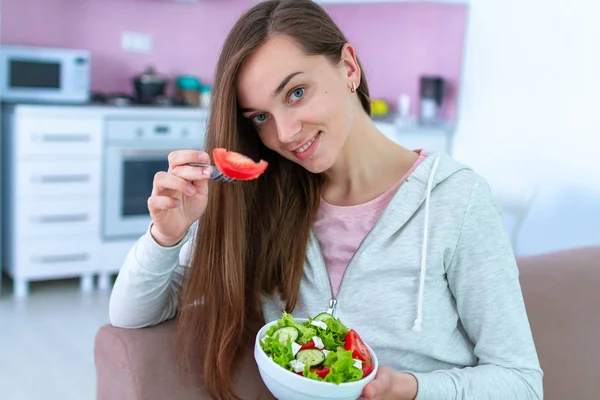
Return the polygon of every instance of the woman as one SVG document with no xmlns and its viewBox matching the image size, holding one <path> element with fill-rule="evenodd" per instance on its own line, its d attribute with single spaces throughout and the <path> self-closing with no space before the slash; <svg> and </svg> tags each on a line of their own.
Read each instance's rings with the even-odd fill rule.
<svg viewBox="0 0 600 400">
<path fill-rule="evenodd" d="M 265 322 L 279 318 L 283 309 L 299 317 L 314 316 L 330 307 L 347 326 L 355 328 L 376 353 L 382 366 L 374 381 L 364 388 L 365 399 L 542 399 L 542 377 L 520 289 L 516 264 L 501 218 L 485 180 L 443 154 L 410 151 L 393 143 L 378 131 L 371 120 L 368 85 L 355 50 L 325 12 L 311 1 L 262 1 L 241 17 L 227 37 L 217 66 L 205 153 L 186 149 L 169 155 L 169 170 L 156 175 L 148 205 L 153 222 L 127 256 L 111 296 L 110 317 L 113 325 L 132 328 L 154 325 L 178 315 L 181 360 L 204 365 L 204 385 L 214 398 L 235 399 L 230 379 L 241 345 L 251 342 L 257 329 Z M 214 147 L 222 147 L 270 162 L 266 172 L 257 180 L 232 184 L 207 182 L 208 171 L 185 165 L 190 162 L 208 163 Z"/>
</svg>

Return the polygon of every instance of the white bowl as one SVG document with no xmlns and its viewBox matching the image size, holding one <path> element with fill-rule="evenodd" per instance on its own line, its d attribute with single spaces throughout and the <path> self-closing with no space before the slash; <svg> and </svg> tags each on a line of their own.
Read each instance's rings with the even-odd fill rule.
<svg viewBox="0 0 600 400">
<path fill-rule="evenodd" d="M 367 377 L 355 382 L 342 383 L 338 385 L 328 382 L 318 381 L 301 376 L 278 365 L 265 353 L 260 345 L 260 341 L 272 325 L 276 325 L 278 321 L 274 321 L 267 324 L 261 328 L 256 337 L 255 343 L 254 356 L 258 366 L 260 374 L 266 386 L 273 395 L 279 400 L 304 400 L 308 399 L 317 400 L 355 400 L 361 396 L 365 386 L 374 379 L 378 369 L 378 360 L 372 349 L 366 345 L 371 355 L 374 365 L 374 369 Z M 296 318 L 295 320 L 299 322 L 305 322 L 309 319 Z"/>
</svg>

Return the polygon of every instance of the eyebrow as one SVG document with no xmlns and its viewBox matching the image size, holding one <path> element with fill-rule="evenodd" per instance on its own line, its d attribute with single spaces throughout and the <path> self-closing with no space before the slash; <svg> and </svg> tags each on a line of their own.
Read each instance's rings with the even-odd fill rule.
<svg viewBox="0 0 600 400">
<path fill-rule="evenodd" d="M 272 95 L 274 97 L 278 96 L 293 77 L 302 73 L 303 72 L 298 71 L 290 74 L 285 78 L 284 78 L 280 84 L 274 91 Z"/>
<path fill-rule="evenodd" d="M 275 97 L 279 95 L 290 81 L 291 79 L 297 75 L 302 74 L 301 70 L 296 72 L 292 73 L 287 76 L 283 79 L 279 85 L 273 92 L 272 97 Z M 250 108 L 241 108 L 241 112 L 244 113 L 252 111 L 254 111 L 254 109 Z"/>
</svg>

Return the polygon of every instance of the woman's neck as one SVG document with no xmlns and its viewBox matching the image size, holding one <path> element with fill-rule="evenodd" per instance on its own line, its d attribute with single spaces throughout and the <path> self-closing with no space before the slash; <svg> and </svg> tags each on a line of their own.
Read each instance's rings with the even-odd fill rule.
<svg viewBox="0 0 600 400">
<path fill-rule="evenodd" d="M 326 202 L 336 205 L 353 205 L 362 204 L 376 198 L 397 183 L 412 166 L 418 158 L 417 154 L 398 145 L 380 132 L 367 114 L 363 113 L 358 113 L 345 144 L 337 158 L 335 163 L 325 174 L 325 183 L 323 198 Z"/>
</svg>

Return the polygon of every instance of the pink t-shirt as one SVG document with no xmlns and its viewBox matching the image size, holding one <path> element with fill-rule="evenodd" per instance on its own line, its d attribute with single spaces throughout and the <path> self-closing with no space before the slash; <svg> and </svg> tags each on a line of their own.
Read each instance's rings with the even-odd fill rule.
<svg viewBox="0 0 600 400">
<path fill-rule="evenodd" d="M 428 155 L 422 151 L 418 151 L 419 158 L 407 173 L 392 187 L 376 198 L 366 203 L 354 206 L 337 206 L 327 203 L 321 199 L 320 207 L 314 225 L 314 231 L 320 246 L 333 291 L 334 298 L 337 294 L 343 274 L 352 257 L 385 208 L 400 186 Z"/>
</svg>

